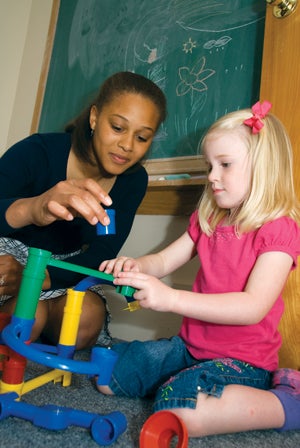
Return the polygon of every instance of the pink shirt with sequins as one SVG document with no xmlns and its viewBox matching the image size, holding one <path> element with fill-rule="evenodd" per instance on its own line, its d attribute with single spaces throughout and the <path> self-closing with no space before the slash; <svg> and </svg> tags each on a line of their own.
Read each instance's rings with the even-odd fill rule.
<svg viewBox="0 0 300 448">
<path fill-rule="evenodd" d="M 211 237 L 204 234 L 199 227 L 197 212 L 193 212 L 188 228 L 188 232 L 195 244 L 200 261 L 200 267 L 193 285 L 193 291 L 203 293 L 222 293 L 243 291 L 257 258 L 263 253 L 273 251 L 281 251 L 289 254 L 293 260 L 292 270 L 297 264 L 297 258 L 300 252 L 300 228 L 291 218 L 283 217 L 268 223 L 256 230 L 237 237 L 232 226 L 224 227 L 218 226 Z M 272 371 L 278 367 L 278 353 L 281 343 L 281 339 L 278 329 L 278 325 L 284 309 L 283 299 L 280 294 L 269 313 L 257 324 L 245 326 L 241 325 L 224 325 L 209 323 L 191 318 L 184 317 L 179 336 L 184 340 L 188 350 L 197 359 L 213 359 L 229 357 L 251 363 L 252 365 Z M 196 296 L 194 300 L 200 300 Z"/>
</svg>

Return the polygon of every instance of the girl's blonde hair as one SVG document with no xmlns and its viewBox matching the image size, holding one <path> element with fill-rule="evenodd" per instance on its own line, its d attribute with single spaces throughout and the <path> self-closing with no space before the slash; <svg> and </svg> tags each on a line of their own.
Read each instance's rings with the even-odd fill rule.
<svg viewBox="0 0 300 448">
<path fill-rule="evenodd" d="M 251 128 L 243 124 L 244 120 L 252 116 L 252 111 L 247 109 L 230 113 L 222 117 L 211 126 L 202 141 L 201 145 L 202 149 L 207 139 L 215 133 L 231 131 L 237 132 L 245 138 L 252 169 L 249 192 L 247 196 L 234 217 L 233 223 L 238 234 L 254 230 L 260 227 L 265 223 L 283 216 L 288 216 L 300 223 L 300 212 L 299 203 L 296 196 L 293 179 L 293 153 L 289 137 L 283 125 L 278 118 L 271 114 L 267 114 L 262 120 L 264 126 L 257 134 L 253 134 Z M 208 182 L 199 203 L 199 222 L 201 229 L 210 236 L 218 223 L 228 214 L 228 210 L 218 207 L 212 193 L 211 187 Z"/>
</svg>

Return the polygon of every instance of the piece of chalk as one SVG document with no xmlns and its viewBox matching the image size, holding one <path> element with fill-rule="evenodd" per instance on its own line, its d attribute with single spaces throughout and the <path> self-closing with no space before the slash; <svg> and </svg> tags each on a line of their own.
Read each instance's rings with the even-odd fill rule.
<svg viewBox="0 0 300 448">
<path fill-rule="evenodd" d="M 164 180 L 172 180 L 185 179 L 189 179 L 191 176 L 188 174 L 173 174 L 171 175 L 166 175 L 164 176 Z"/>
</svg>

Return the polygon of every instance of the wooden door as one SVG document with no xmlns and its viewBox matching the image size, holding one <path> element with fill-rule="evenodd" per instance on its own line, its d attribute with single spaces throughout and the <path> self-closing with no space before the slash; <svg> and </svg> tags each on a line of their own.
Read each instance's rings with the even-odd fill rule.
<svg viewBox="0 0 300 448">
<path fill-rule="evenodd" d="M 273 14 L 275 3 L 267 6 L 261 85 L 260 100 L 269 100 L 273 105 L 272 112 L 279 117 L 286 127 L 292 141 L 294 156 L 294 172 L 297 195 L 300 199 L 300 2 L 299 0 L 294 12 L 283 18 L 276 18 Z M 285 311 L 280 328 L 283 340 L 283 344 L 280 353 L 280 367 L 290 367 L 300 370 L 300 266 L 291 275 L 284 291 Z"/>
</svg>

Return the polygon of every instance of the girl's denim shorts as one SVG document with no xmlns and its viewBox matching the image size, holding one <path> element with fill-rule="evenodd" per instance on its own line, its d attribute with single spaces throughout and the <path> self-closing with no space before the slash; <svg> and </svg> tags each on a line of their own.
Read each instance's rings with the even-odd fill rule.
<svg viewBox="0 0 300 448">
<path fill-rule="evenodd" d="M 270 372 L 253 366 L 247 363 L 229 358 L 209 360 L 197 360 L 190 355 L 180 337 L 176 336 L 169 339 L 161 339 L 157 341 L 148 341 L 142 342 L 138 341 L 119 343 L 113 346 L 113 350 L 117 352 L 119 356 L 109 386 L 116 395 L 131 397 L 155 397 L 154 411 L 181 407 L 196 408 L 198 392 L 220 397 L 225 386 L 229 384 L 241 384 L 267 390 L 270 385 Z"/>
</svg>

